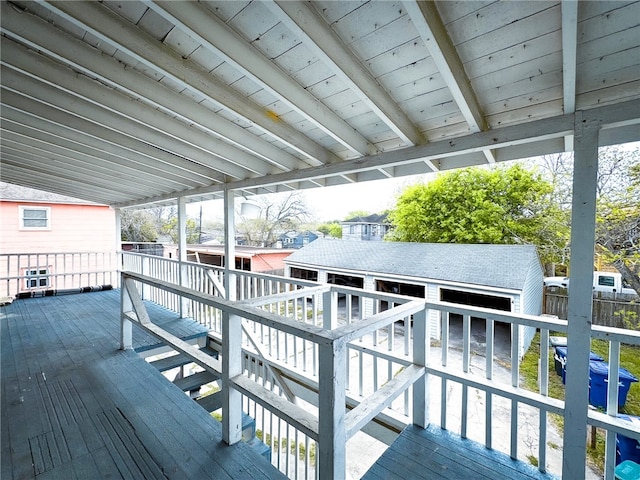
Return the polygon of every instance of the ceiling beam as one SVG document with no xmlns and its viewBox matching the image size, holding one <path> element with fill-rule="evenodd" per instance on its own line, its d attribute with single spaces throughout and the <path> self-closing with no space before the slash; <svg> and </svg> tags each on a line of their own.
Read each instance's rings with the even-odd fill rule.
<svg viewBox="0 0 640 480">
<path fill-rule="evenodd" d="M 95 55 L 95 49 L 79 39 L 64 34 L 53 25 L 25 12 L 20 14 L 4 2 L 0 5 L 3 20 L 10 29 L 3 29 L 8 36 L 36 49 L 76 70 L 143 101 L 155 108 L 195 126 L 215 137 L 267 161 L 281 170 L 290 170 L 318 164 L 317 162 L 306 162 L 247 131 L 240 126 L 218 115 L 212 115 L 212 111 L 197 102 L 126 66 L 121 62 L 106 55 Z M 2 48 L 3 58 L 19 44 L 5 38 L 6 45 Z"/>
<path fill-rule="evenodd" d="M 89 200 L 109 205 L 113 205 L 122 195 L 114 194 L 115 191 L 104 187 L 98 184 L 91 184 L 67 178 L 63 178 L 49 173 L 47 171 L 37 172 L 32 168 L 23 166 L 21 162 L 16 162 L 8 168 L 3 168 L 3 181 L 11 182 L 11 180 L 16 179 L 20 180 L 20 185 L 42 190 L 45 185 L 47 190 L 52 192 L 86 200 Z M 135 195 L 126 195 L 125 191 L 124 197 L 135 198 Z"/>
<path fill-rule="evenodd" d="M 579 2 L 576 0 L 562 0 L 561 5 L 562 31 L 563 79 L 563 93 L 564 113 L 574 113 L 576 104 L 576 79 L 577 57 L 577 31 Z M 573 135 L 568 135 L 565 139 L 565 151 L 573 151 Z"/>
<path fill-rule="evenodd" d="M 181 141 L 159 129 L 151 128 L 117 112 L 94 103 L 99 96 L 96 91 L 91 101 L 86 98 L 77 97 L 49 84 L 43 83 L 3 65 L 1 69 L 3 88 L 17 92 L 28 98 L 37 99 L 43 103 L 48 104 L 68 113 L 129 137 L 143 144 L 147 144 L 204 166 L 209 167 L 213 177 L 224 181 L 223 175 L 227 175 L 237 179 L 242 179 L 248 176 L 246 169 L 222 160 L 194 145 Z M 104 92 L 104 101 L 118 96 L 113 92 Z M 83 83 L 83 77 L 76 77 L 76 89 Z M 139 109 L 143 110 L 143 105 L 138 105 Z M 97 85 L 92 83 L 92 88 Z"/>
<path fill-rule="evenodd" d="M 122 165 L 137 169 L 143 169 L 149 172 L 159 180 L 166 179 L 176 183 L 209 185 L 216 180 L 212 177 L 217 173 L 208 168 L 143 144 L 118 133 L 103 129 L 96 125 L 50 106 L 42 104 L 35 100 L 21 96 L 14 92 L 2 90 L 2 118 L 10 120 L 45 131 L 70 142 L 78 149 L 85 148 L 98 158 L 115 165 Z"/>
<path fill-rule="evenodd" d="M 182 31 L 199 42 L 206 48 L 214 52 L 245 75 L 319 128 L 354 154 L 359 156 L 375 153 L 377 149 L 347 123 L 282 70 L 276 66 L 273 62 L 205 7 L 195 2 L 155 2 L 147 0 L 142 1 L 165 19 L 179 26 Z"/>
<path fill-rule="evenodd" d="M 444 140 L 394 151 L 385 152 L 378 155 L 344 161 L 338 164 L 317 167 L 265 177 L 229 183 L 224 186 L 214 186 L 185 193 L 186 196 L 217 192 L 224 188 L 231 189 L 248 189 L 259 188 L 266 185 L 313 179 L 402 165 L 433 162 L 443 168 L 457 159 L 471 153 L 492 149 L 496 150 L 517 147 L 515 151 L 511 148 L 511 155 L 501 155 L 500 161 L 514 160 L 522 157 L 522 148 L 530 144 L 536 145 L 536 149 L 539 153 L 546 142 L 553 142 L 574 131 L 574 114 L 568 114 L 500 128 L 487 132 L 481 132 L 454 139 Z M 610 126 L 640 125 L 640 118 L 637 113 L 640 109 L 640 99 L 581 111 L 585 119 L 596 122 L 603 128 Z M 552 146 L 547 153 L 559 151 Z M 163 196 L 151 201 L 164 201 Z M 626 141 L 637 141 L 636 136 Z"/>
<path fill-rule="evenodd" d="M 472 133 L 486 131 L 488 127 L 485 119 L 455 47 L 450 39 L 434 2 L 430 1 L 417 1 L 409 0 L 402 3 L 429 52 L 433 61 L 438 69 L 467 123 Z"/>
<path fill-rule="evenodd" d="M 250 101 L 227 85 L 191 61 L 185 60 L 152 37 L 129 23 L 100 4 L 92 2 L 61 2 L 54 4 L 42 2 L 42 5 L 79 28 L 86 30 L 111 46 L 189 90 L 204 96 L 210 101 L 224 109 L 233 113 L 286 145 L 320 164 L 334 161 L 336 157 L 318 144 L 278 119 L 268 114 L 265 109 Z"/>
<path fill-rule="evenodd" d="M 116 173 L 122 170 L 127 171 L 133 176 L 136 172 L 144 171 L 147 177 L 141 183 L 149 182 L 149 186 L 165 186 L 172 189 L 187 188 L 212 185 L 212 181 L 200 176 L 195 182 L 192 178 L 186 178 L 182 171 L 171 165 L 163 165 L 160 161 L 149 159 L 141 159 L 127 151 L 101 142 L 97 139 L 93 140 L 78 131 L 73 131 L 62 124 L 38 117 L 31 112 L 24 112 L 14 107 L 10 92 L 5 91 L 2 95 L 3 120 L 2 128 L 8 131 L 19 133 L 32 140 L 41 139 L 45 136 L 53 138 L 55 144 L 61 148 L 68 148 L 68 151 L 60 154 L 60 160 L 67 158 L 73 166 L 73 159 L 83 154 L 89 156 L 87 166 L 94 165 L 96 160 L 101 161 L 97 168 L 107 164 Z M 73 146 L 73 150 L 64 145 Z M 52 150 L 51 157 L 55 156 Z M 30 143 L 24 140 L 24 144 Z"/>
<path fill-rule="evenodd" d="M 156 109 L 92 80 L 17 44 L 12 45 L 13 48 L 5 48 L 7 40 L 1 39 L 0 44 L 3 51 L 3 70 L 8 66 L 17 71 L 30 75 L 24 80 L 30 84 L 34 82 L 33 78 L 37 78 L 66 92 L 57 94 L 53 88 L 43 87 L 39 93 L 43 100 L 47 98 L 56 99 L 61 96 L 71 97 L 72 93 L 88 103 L 122 117 L 117 123 L 121 123 L 128 133 L 138 132 L 145 134 L 139 127 L 131 126 L 132 121 L 141 126 L 161 134 L 160 138 L 165 142 L 164 150 L 170 151 L 169 142 L 181 154 L 186 156 L 190 151 L 194 160 L 198 159 L 206 166 L 237 178 L 243 178 L 247 171 L 260 174 L 276 173 L 256 168 L 264 162 L 244 151 L 218 140 L 199 130 L 190 128 L 182 122 L 164 114 L 159 114 Z M 213 168 L 208 157 L 216 156 L 242 168 L 228 167 L 225 171 L 222 167 L 223 162 L 217 162 Z M 150 138 L 144 141 L 153 144 Z"/>
<path fill-rule="evenodd" d="M 311 3 L 297 1 L 275 1 L 271 0 L 263 2 L 277 18 L 301 39 L 303 39 L 304 46 L 312 52 L 326 64 L 331 66 L 336 75 L 393 131 L 406 145 L 416 145 L 426 143 L 426 139 L 405 113 L 347 46 L 334 32 L 321 17 Z"/>
</svg>

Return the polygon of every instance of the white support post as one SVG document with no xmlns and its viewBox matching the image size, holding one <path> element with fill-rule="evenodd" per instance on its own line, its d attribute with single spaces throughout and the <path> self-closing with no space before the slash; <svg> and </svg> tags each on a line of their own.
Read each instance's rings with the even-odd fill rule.
<svg viewBox="0 0 640 480">
<path fill-rule="evenodd" d="M 121 314 L 120 337 L 120 350 L 129 350 L 133 349 L 132 334 L 132 322 L 125 317 L 124 313 L 133 311 L 133 304 L 127 290 L 127 288 L 123 281 L 121 281 Z"/>
<path fill-rule="evenodd" d="M 224 197 L 224 231 L 225 235 L 224 248 L 225 257 L 224 264 L 224 283 L 227 300 L 236 300 L 236 276 L 234 272 L 235 268 L 235 223 L 234 194 L 233 190 L 226 189 Z"/>
<path fill-rule="evenodd" d="M 114 243 L 116 255 L 115 258 L 117 269 L 118 270 L 121 270 L 123 266 L 122 250 L 121 229 L 121 209 L 115 208 L 114 210 L 115 214 L 114 218 L 115 224 L 115 234 Z M 119 285 L 119 272 L 117 270 L 115 280 L 114 282 L 112 277 L 112 283 L 116 289 Z"/>
<path fill-rule="evenodd" d="M 413 315 L 413 364 L 421 366 L 425 366 L 428 364 L 430 351 L 430 344 L 427 325 L 428 311 L 426 308 Z M 429 423 L 429 376 L 426 372 L 421 378 L 414 383 L 413 388 L 413 424 L 422 428 L 426 428 Z"/>
<path fill-rule="evenodd" d="M 148 257 L 143 256 L 141 259 L 141 275 L 150 275 L 150 266 L 149 268 L 150 261 Z M 150 299 L 150 286 L 145 283 L 141 283 L 141 295 L 142 299 Z"/>
<path fill-rule="evenodd" d="M 346 356 L 347 350 L 345 342 L 339 339 L 330 343 L 324 344 L 319 344 L 319 359 L 320 365 L 318 377 L 319 399 L 319 451 L 318 456 L 319 478 L 324 479 L 340 480 L 346 477 L 346 433 L 345 426 L 346 392 Z"/>
<path fill-rule="evenodd" d="M 232 387 L 230 379 L 242 373 L 242 318 L 236 315 L 232 315 L 225 311 L 223 315 L 222 330 L 222 379 L 223 401 L 222 408 L 223 440 L 230 445 L 237 443 L 241 440 L 242 430 L 242 398 L 241 393 Z"/>
<path fill-rule="evenodd" d="M 568 326 L 566 380 L 562 478 L 568 480 L 581 479 L 585 477 L 589 381 L 589 364 L 592 318 L 592 293 L 595 229 L 596 195 L 598 164 L 598 126 L 582 119 L 582 112 L 577 112 L 575 122 L 575 151 L 573 181 L 573 201 L 572 205 L 570 289 L 568 303 Z"/>
<path fill-rule="evenodd" d="M 187 230 L 186 197 L 178 197 L 178 233 L 179 231 L 178 246 L 179 274 L 179 284 L 182 286 L 189 287 L 188 276 L 188 268 L 185 263 L 187 260 L 187 251 L 186 247 L 187 243 Z M 189 300 L 184 297 L 180 297 L 180 317 L 185 319 L 189 314 Z"/>
<path fill-rule="evenodd" d="M 327 330 L 331 330 L 337 326 L 337 292 L 330 290 L 323 293 L 322 304 L 323 328 Z"/>
</svg>

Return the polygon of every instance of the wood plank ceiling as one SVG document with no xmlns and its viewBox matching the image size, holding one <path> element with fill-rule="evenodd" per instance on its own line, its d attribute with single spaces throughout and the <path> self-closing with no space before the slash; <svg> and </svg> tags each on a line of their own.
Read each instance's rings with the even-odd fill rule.
<svg viewBox="0 0 640 480">
<path fill-rule="evenodd" d="M 179 194 L 195 201 L 220 196 L 225 188 L 253 194 L 336 185 L 503 161 L 570 149 L 576 112 L 597 108 L 614 117 L 601 137 L 602 144 L 640 140 L 640 2 L 589 1 L 537 2 L 470 1 L 418 2 L 370 1 L 259 1 L 161 2 L 149 1 L 1 2 L 1 177 L 4 181 L 116 206 L 172 202 Z"/>
</svg>

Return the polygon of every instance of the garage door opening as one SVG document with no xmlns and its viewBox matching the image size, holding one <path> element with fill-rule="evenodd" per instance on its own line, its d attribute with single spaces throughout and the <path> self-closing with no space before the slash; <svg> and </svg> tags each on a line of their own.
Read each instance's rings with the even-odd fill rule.
<svg viewBox="0 0 640 480">
<path fill-rule="evenodd" d="M 505 311 L 511 311 L 511 298 L 482 294 L 471 292 L 448 289 L 441 289 L 441 301 L 460 304 L 477 307 L 488 308 Z"/>
<path fill-rule="evenodd" d="M 364 278 L 355 276 L 344 275 L 332 273 L 327 273 L 327 283 L 342 286 L 352 287 L 362 289 L 364 288 Z M 350 308 L 351 312 L 350 315 L 352 319 L 360 318 L 360 297 L 352 295 Z M 346 319 L 347 296 L 343 294 L 338 294 L 338 316 L 343 319 Z"/>
<path fill-rule="evenodd" d="M 450 289 L 441 289 L 440 297 L 442 301 L 470 306 L 506 311 L 512 311 L 512 298 Z M 494 326 L 494 355 L 506 361 L 510 360 L 511 338 L 511 324 L 495 321 Z M 486 322 L 485 318 L 471 317 L 471 349 L 484 357 L 486 345 Z M 449 314 L 449 344 L 455 348 L 462 348 L 463 326 L 463 319 L 461 314 Z"/>
<path fill-rule="evenodd" d="M 293 278 L 311 281 L 318 282 L 318 271 L 314 270 L 292 267 L 290 271 L 290 277 Z"/>
<path fill-rule="evenodd" d="M 336 285 L 343 286 L 358 288 L 362 289 L 364 286 L 364 278 L 355 276 L 344 275 L 332 273 L 327 273 L 327 283 Z"/>
</svg>

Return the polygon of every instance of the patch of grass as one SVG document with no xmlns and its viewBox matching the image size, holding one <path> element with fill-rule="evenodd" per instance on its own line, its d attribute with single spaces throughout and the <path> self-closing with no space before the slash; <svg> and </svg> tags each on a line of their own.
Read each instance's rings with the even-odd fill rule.
<svg viewBox="0 0 640 480">
<path fill-rule="evenodd" d="M 640 346 L 621 345 L 620 354 L 620 365 L 631 373 L 635 377 L 640 379 Z M 629 415 L 640 416 L 640 383 L 634 382 L 630 386 L 625 405 L 619 412 Z M 601 340 L 592 340 L 591 350 L 601 356 L 607 361 L 609 354 L 608 342 Z"/>
<path fill-rule="evenodd" d="M 538 392 L 538 361 L 540 357 L 540 337 L 537 333 L 522 361 L 520 367 L 523 388 L 533 391 Z M 640 346 L 621 345 L 620 354 L 620 365 L 640 380 Z M 599 429 L 595 432 L 595 444 L 590 440 L 587 447 L 587 457 L 590 464 L 602 471 L 604 460 L 605 432 Z M 560 376 L 556 375 L 553 355 L 554 351 L 550 349 L 548 366 L 549 372 L 549 397 L 564 400 L 565 390 Z M 620 413 L 636 416 L 640 416 L 640 386 L 639 382 L 633 382 L 627 395 L 625 406 L 620 409 Z M 608 361 L 609 351 L 609 343 L 602 340 L 592 340 L 591 350 Z M 564 423 L 564 417 L 556 414 L 550 414 L 551 419 L 562 433 Z M 557 445 L 548 444 L 550 448 L 561 448 Z"/>
<path fill-rule="evenodd" d="M 530 455 L 528 455 L 527 458 L 530 464 L 536 467 L 537 467 L 539 463 L 537 457 Z"/>
</svg>

